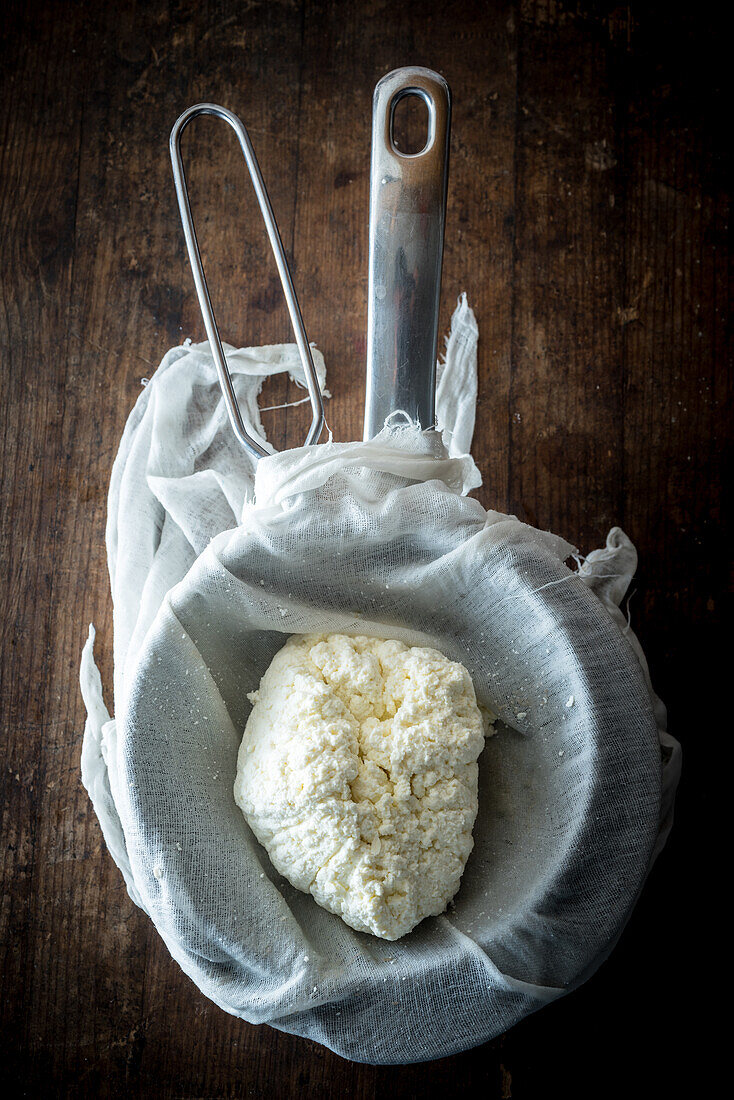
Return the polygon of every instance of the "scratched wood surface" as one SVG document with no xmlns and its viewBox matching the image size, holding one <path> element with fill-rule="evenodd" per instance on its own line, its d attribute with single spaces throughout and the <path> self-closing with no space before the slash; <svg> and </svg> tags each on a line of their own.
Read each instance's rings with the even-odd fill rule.
<svg viewBox="0 0 734 1100">
<path fill-rule="evenodd" d="M 703 1060 L 694 1037 L 693 989 L 680 977 L 698 908 L 694 880 L 708 756 L 699 720 L 714 644 L 722 642 L 726 553 L 722 511 L 729 397 L 726 72 L 723 27 L 695 10 L 674 18 L 671 5 L 543 2 L 316 2 L 312 0 L 32 2 L 6 4 L 2 18 L 1 215 L 2 329 L 2 842 L 0 1076 L 14 1095 L 120 1097 L 406 1097 L 449 1094 L 508 1097 L 674 1095 L 685 1062 Z M 105 847 L 78 774 L 84 715 L 76 679 L 86 624 L 95 621 L 104 683 L 111 686 L 111 612 L 103 544 L 106 488 L 118 440 L 141 384 L 170 345 L 204 335 L 179 229 L 166 146 L 169 127 L 183 106 L 208 97 L 241 112 L 254 140 L 292 264 L 309 333 L 325 353 L 333 394 L 326 416 L 337 440 L 360 435 L 365 347 L 370 104 L 373 85 L 386 70 L 408 62 L 430 65 L 447 76 L 455 97 L 441 328 L 465 288 L 478 317 L 480 390 L 474 451 L 484 477 L 481 502 L 568 537 L 585 551 L 601 544 L 610 525 L 622 524 L 641 552 L 630 612 L 687 755 L 677 828 L 613 957 L 586 986 L 478 1050 L 430 1065 L 373 1068 L 347 1063 L 314 1044 L 232 1019 L 207 1001 L 173 963 L 146 917 L 132 904 Z M 254 345 L 289 338 L 275 273 L 233 139 L 204 123 L 185 142 L 205 257 L 225 338 Z M 268 432 L 278 448 L 301 442 L 307 413 L 292 409 L 266 414 Z M 280 379 L 267 389 L 274 405 L 294 396 Z M 714 692 L 705 732 L 714 732 L 717 696 Z"/>
</svg>

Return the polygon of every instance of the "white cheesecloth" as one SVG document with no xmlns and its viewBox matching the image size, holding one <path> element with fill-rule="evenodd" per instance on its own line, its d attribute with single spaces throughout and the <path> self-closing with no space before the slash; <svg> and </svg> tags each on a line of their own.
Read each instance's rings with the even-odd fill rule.
<svg viewBox="0 0 734 1100">
<path fill-rule="evenodd" d="M 636 567 L 635 548 L 619 528 L 573 572 L 564 563 L 575 549 L 562 539 L 485 508 L 465 494 L 482 481 L 469 454 L 476 406 L 476 321 L 463 295 L 455 312 L 437 387 L 437 432 L 388 428 L 369 443 L 324 444 L 265 457 L 257 466 L 232 435 L 207 344 L 169 350 L 129 416 L 112 473 L 106 538 L 114 609 L 114 720 L 108 714 L 93 656 L 93 628 L 82 655 L 81 686 L 88 714 L 82 750 L 82 778 L 131 897 L 151 918 L 175 960 L 207 996 L 231 1014 L 310 1038 L 355 1061 L 394 1064 L 444 1057 L 486 1041 L 590 976 L 615 943 L 670 827 L 680 763 L 679 744 L 665 732 L 665 709 L 651 688 L 644 655 L 619 606 Z M 431 645 L 469 667 L 477 693 L 502 719 L 480 758 L 479 807 L 474 846 L 458 894 L 449 909 L 394 943 L 355 932 L 276 873 L 232 798 L 237 752 L 250 707 L 247 697 L 288 635 L 308 631 L 362 633 Z M 295 345 L 226 351 L 245 422 L 263 438 L 257 400 L 265 376 L 283 371 L 305 382 Z M 322 388 L 326 382 L 323 357 L 313 353 Z"/>
</svg>

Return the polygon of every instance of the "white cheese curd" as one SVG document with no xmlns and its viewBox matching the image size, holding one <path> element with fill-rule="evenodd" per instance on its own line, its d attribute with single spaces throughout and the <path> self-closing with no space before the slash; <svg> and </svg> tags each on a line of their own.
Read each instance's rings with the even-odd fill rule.
<svg viewBox="0 0 734 1100">
<path fill-rule="evenodd" d="M 441 913 L 455 894 L 473 844 L 472 831 L 477 812 L 478 758 L 484 744 L 484 725 L 468 670 L 435 650 L 361 636 L 294 635 L 276 655 L 250 700 L 254 703 L 240 747 L 234 795 L 252 830 L 266 849 L 275 868 L 294 885 L 356 929 L 391 941 L 403 936 L 427 916 Z"/>
</svg>

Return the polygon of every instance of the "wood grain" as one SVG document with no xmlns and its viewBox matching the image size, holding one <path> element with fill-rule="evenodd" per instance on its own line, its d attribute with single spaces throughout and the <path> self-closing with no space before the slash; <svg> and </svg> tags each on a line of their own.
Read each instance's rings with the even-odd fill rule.
<svg viewBox="0 0 734 1100">
<path fill-rule="evenodd" d="M 709 734 L 720 721 L 708 667 L 725 636 L 727 433 L 731 415 L 726 60 L 721 25 L 656 3 L 617 5 L 540 0 L 428 3 L 194 0 L 104 3 L 33 1 L 6 5 L 2 30 L 0 188 L 2 483 L 2 844 L 0 1074 L 13 1095 L 120 1097 L 406 1097 L 451 1094 L 494 1097 L 676 1095 L 681 1066 L 698 1053 L 689 989 L 671 964 L 700 920 L 695 891 L 676 885 L 695 875 L 698 819 L 709 796 L 709 749 L 697 731 L 702 693 L 710 692 Z M 84 714 L 77 686 L 78 661 L 88 622 L 95 621 L 104 681 L 111 686 L 111 611 L 103 543 L 106 487 L 121 431 L 141 385 L 170 345 L 204 333 L 181 239 L 166 147 L 169 128 L 184 106 L 208 97 L 242 114 L 253 138 L 291 262 L 309 332 L 326 356 L 331 391 L 326 418 L 337 440 L 361 435 L 365 347 L 370 106 L 373 85 L 385 71 L 404 63 L 423 63 L 444 73 L 455 95 L 442 306 L 443 331 L 459 292 L 467 289 L 480 326 L 480 388 L 474 452 L 484 475 L 481 502 L 558 532 L 587 552 L 620 522 L 641 552 L 631 613 L 687 757 L 677 828 L 611 961 L 585 987 L 481 1049 L 430 1065 L 373 1068 L 347 1063 L 314 1044 L 232 1019 L 209 1003 L 179 971 L 150 924 L 128 898 L 78 777 Z M 191 187 L 215 306 L 225 338 L 236 345 L 287 340 L 288 318 L 238 150 L 227 132 L 204 121 L 185 137 Z M 278 448 L 301 442 L 306 409 L 265 413 L 268 432 Z M 265 391 L 275 405 L 295 396 L 286 379 L 276 379 Z M 662 1038 L 675 1057 L 654 1057 Z"/>
</svg>

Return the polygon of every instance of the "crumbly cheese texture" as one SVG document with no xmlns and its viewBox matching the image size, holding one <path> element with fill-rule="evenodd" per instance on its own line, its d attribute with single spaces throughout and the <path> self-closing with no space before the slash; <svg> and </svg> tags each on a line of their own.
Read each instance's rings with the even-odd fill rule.
<svg viewBox="0 0 734 1100">
<path fill-rule="evenodd" d="M 239 751 L 234 797 L 277 870 L 295 886 L 356 929 L 391 941 L 400 938 L 427 916 L 441 913 L 456 892 L 473 843 L 472 832 L 478 808 L 478 757 L 484 745 L 484 723 L 467 669 L 433 649 L 407 646 L 399 641 L 333 634 L 295 636 L 278 652 L 250 700 L 254 703 Z"/>
</svg>

